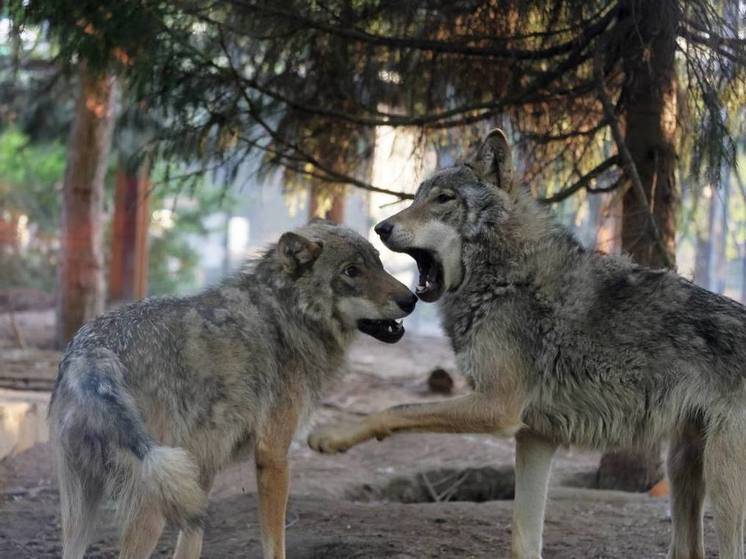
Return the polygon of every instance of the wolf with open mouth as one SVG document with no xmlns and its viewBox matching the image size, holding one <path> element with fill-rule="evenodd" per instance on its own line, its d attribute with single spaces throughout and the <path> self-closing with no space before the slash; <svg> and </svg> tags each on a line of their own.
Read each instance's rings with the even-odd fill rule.
<svg viewBox="0 0 746 559">
<path fill-rule="evenodd" d="M 746 499 L 746 307 L 697 286 L 670 271 L 646 269 L 622 258 L 585 250 L 525 189 L 515 184 L 509 144 L 499 129 L 488 135 L 472 160 L 435 173 L 421 184 L 410 206 L 375 226 L 377 232 L 390 249 L 412 255 L 421 273 L 417 293 L 424 302 L 439 301 L 442 323 L 452 343 L 460 370 L 471 380 L 472 394 L 440 402 L 397 406 L 357 421 L 318 428 L 308 437 L 311 447 L 322 452 L 339 452 L 363 441 L 405 431 L 497 434 L 516 437 L 516 478 L 512 556 L 521 559 L 541 558 L 543 516 L 552 455 L 558 445 L 577 445 L 594 449 L 643 447 L 669 439 L 668 473 L 671 484 L 673 533 L 670 559 L 704 559 L 702 532 L 703 502 L 707 488 L 718 530 L 720 558 L 744 558 L 743 524 Z"/>
<path fill-rule="evenodd" d="M 256 465 L 263 557 L 285 559 L 285 515 L 288 493 L 287 453 L 292 437 L 309 410 L 339 374 L 346 350 L 358 330 L 390 344 L 399 340 L 405 331 L 399 320 L 413 311 L 417 297 L 384 270 L 377 252 L 369 242 L 350 229 L 318 221 L 282 235 L 277 243 L 220 285 L 190 297 L 148 299 L 117 308 L 84 325 L 69 344 L 61 361 L 49 413 L 52 446 L 55 450 L 61 499 L 64 559 L 82 559 L 93 534 L 104 497 L 115 499 L 121 531 L 121 557 L 150 557 L 167 520 L 181 528 L 174 556 L 179 559 L 197 559 L 201 552 L 207 496 L 216 474 L 229 463 L 253 453 Z"/>
</svg>

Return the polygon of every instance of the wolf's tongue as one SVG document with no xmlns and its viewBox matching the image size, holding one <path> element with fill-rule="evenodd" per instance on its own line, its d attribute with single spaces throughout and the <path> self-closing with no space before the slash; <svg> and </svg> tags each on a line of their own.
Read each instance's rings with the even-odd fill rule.
<svg viewBox="0 0 746 559">
<path fill-rule="evenodd" d="M 442 292 L 442 279 L 437 265 L 421 266 L 418 284 L 415 290 L 417 296 L 422 300 L 426 302 L 434 302 L 439 298 Z"/>
<path fill-rule="evenodd" d="M 418 283 L 416 290 L 417 295 L 425 295 L 437 289 L 437 272 L 433 266 L 426 269 L 421 269 Z"/>
</svg>

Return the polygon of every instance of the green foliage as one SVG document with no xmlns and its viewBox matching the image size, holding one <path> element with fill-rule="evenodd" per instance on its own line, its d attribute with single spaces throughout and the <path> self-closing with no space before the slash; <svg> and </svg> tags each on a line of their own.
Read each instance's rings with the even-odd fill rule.
<svg viewBox="0 0 746 559">
<path fill-rule="evenodd" d="M 37 144 L 30 143 L 29 138 L 18 130 L 12 128 L 0 133 L 0 219 L 9 224 L 21 223 L 24 230 L 34 235 L 22 253 L 10 250 L 0 250 L 0 289 L 15 287 L 30 287 L 51 293 L 56 277 L 56 236 L 59 225 L 60 205 L 60 190 L 64 173 L 64 146 L 56 142 Z"/>
<path fill-rule="evenodd" d="M 55 288 L 57 267 L 55 254 L 42 248 L 32 247 L 22 255 L 11 253 L 0 252 L 0 290 L 22 287 L 36 289 L 48 293 L 53 293 Z"/>
<path fill-rule="evenodd" d="M 184 293 L 192 290 L 197 287 L 197 270 L 199 262 L 198 253 L 188 242 L 178 225 L 172 229 L 165 231 L 163 235 L 151 238 L 149 253 L 149 260 L 150 264 L 148 286 L 149 295 L 164 295 Z"/>
<path fill-rule="evenodd" d="M 149 256 L 149 295 L 179 294 L 191 291 L 198 286 L 198 278 L 199 254 L 190 240 L 203 237 L 210 232 L 205 223 L 206 218 L 212 214 L 231 204 L 233 200 L 226 188 L 213 185 L 204 177 L 188 175 L 190 180 L 182 180 L 170 177 L 170 167 L 162 163 L 155 166 L 153 173 L 153 187 L 151 193 L 151 209 L 154 216 L 165 216 L 166 227 L 156 221 L 151 224 Z"/>
<path fill-rule="evenodd" d="M 15 287 L 32 287 L 48 292 L 53 291 L 56 279 L 57 251 L 61 209 L 61 191 L 65 168 L 65 147 L 59 142 L 35 143 L 26 135 L 13 127 L 0 133 L 0 217 L 10 220 L 25 215 L 29 229 L 33 231 L 33 242 L 21 252 L 0 252 L 0 289 Z M 172 226 L 161 229 L 156 222 L 151 226 L 150 249 L 150 293 L 159 295 L 185 292 L 196 287 L 199 253 L 188 240 L 208 234 L 205 218 L 232 201 L 226 190 L 212 185 L 205 179 L 196 175 L 188 181 L 167 176 L 165 163 L 154 166 L 151 198 L 151 211 L 165 210 L 171 212 Z M 112 181 L 108 179 L 106 187 L 105 205 L 110 208 L 113 190 Z M 112 157 L 109 174 L 113 174 L 116 163 Z"/>
<path fill-rule="evenodd" d="M 107 72 L 118 66 L 136 64 L 136 57 L 144 61 L 150 53 L 163 48 L 159 43 L 162 38 L 163 26 L 171 11 L 170 2 L 140 0 L 136 1 L 102 2 L 95 0 L 10 0 L 8 4 L 11 18 L 22 25 L 28 26 L 44 24 L 58 49 L 57 59 L 67 64 L 85 60 L 91 70 L 98 72 Z"/>
<path fill-rule="evenodd" d="M 29 138 L 18 130 L 11 128 L 0 134 L 0 208 L 14 214 L 25 214 L 28 218 L 29 222 L 37 226 L 40 233 L 47 236 L 53 235 L 59 226 L 61 199 L 60 193 L 65 167 L 65 148 L 61 143 L 55 142 L 38 144 L 30 143 Z"/>
</svg>

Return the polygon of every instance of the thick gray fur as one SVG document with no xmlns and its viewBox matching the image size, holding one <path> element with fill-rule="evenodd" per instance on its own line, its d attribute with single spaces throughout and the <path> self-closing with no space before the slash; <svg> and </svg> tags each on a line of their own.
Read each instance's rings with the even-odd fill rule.
<svg viewBox="0 0 746 559">
<path fill-rule="evenodd" d="M 743 559 L 743 523 L 746 506 L 746 307 L 730 299 L 710 292 L 670 271 L 643 268 L 624 258 L 584 249 L 568 230 L 554 222 L 548 211 L 512 181 L 512 166 L 505 136 L 498 131 L 491 133 L 473 161 L 437 172 L 420 185 L 412 205 L 378 226 L 388 247 L 398 251 L 429 250 L 444 267 L 445 288 L 440 301 L 441 321 L 450 338 L 461 370 L 469 377 L 476 393 L 488 398 L 495 417 L 505 419 L 516 409 L 519 450 L 518 468 L 526 471 L 517 488 L 513 556 L 522 558 L 539 558 L 548 462 L 555 446 L 568 444 L 597 449 L 647 446 L 665 439 L 670 440 L 668 467 L 672 486 L 673 538 L 669 558 L 703 559 L 702 506 L 706 486 L 717 524 L 722 558 Z M 321 448 L 345 447 L 331 436 L 316 445 Z M 495 432 L 513 434 L 508 424 L 493 423 Z M 389 427 L 393 415 L 388 413 L 380 423 Z M 464 422 L 464 430 L 476 422 Z"/>
<path fill-rule="evenodd" d="M 302 417 L 337 375 L 359 318 L 394 319 L 405 315 L 393 299 L 403 296 L 414 298 L 405 287 L 384 272 L 375 249 L 364 239 L 347 228 L 316 222 L 284 237 L 290 239 L 286 252 L 275 246 L 221 285 L 191 297 L 148 299 L 110 311 L 83 326 L 68 346 L 61 361 L 49 416 L 59 472 L 66 559 L 81 558 L 93 533 L 98 507 L 104 497 L 110 496 L 117 500 L 123 539 L 144 538 L 143 534 L 126 535 L 135 528 L 150 528 L 142 515 L 153 514 L 153 524 L 162 526 L 162 516 L 180 526 L 184 534 L 198 530 L 205 513 L 207 493 L 215 475 L 223 466 L 253 450 L 258 433 L 270 432 L 284 405 Z M 339 271 L 351 261 L 364 271 L 357 279 L 343 278 Z M 148 556 L 151 550 L 127 541 L 130 549 L 121 556 Z M 264 557 L 282 557 L 275 541 Z"/>
</svg>

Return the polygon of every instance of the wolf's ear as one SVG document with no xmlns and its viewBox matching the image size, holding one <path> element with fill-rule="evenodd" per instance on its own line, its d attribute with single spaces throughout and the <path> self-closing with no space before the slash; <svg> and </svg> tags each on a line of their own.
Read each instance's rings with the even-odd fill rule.
<svg viewBox="0 0 746 559">
<path fill-rule="evenodd" d="M 322 251 L 322 243 L 312 241 L 298 234 L 291 232 L 286 232 L 280 238 L 277 245 L 277 254 L 284 270 L 291 275 L 297 275 L 305 268 L 311 265 L 316 259 Z"/>
<path fill-rule="evenodd" d="M 506 191 L 511 191 L 513 184 L 513 170 L 510 146 L 504 132 L 499 129 L 493 129 L 486 137 L 481 145 L 477 150 L 471 162 L 476 173 L 484 180 Z"/>
</svg>

